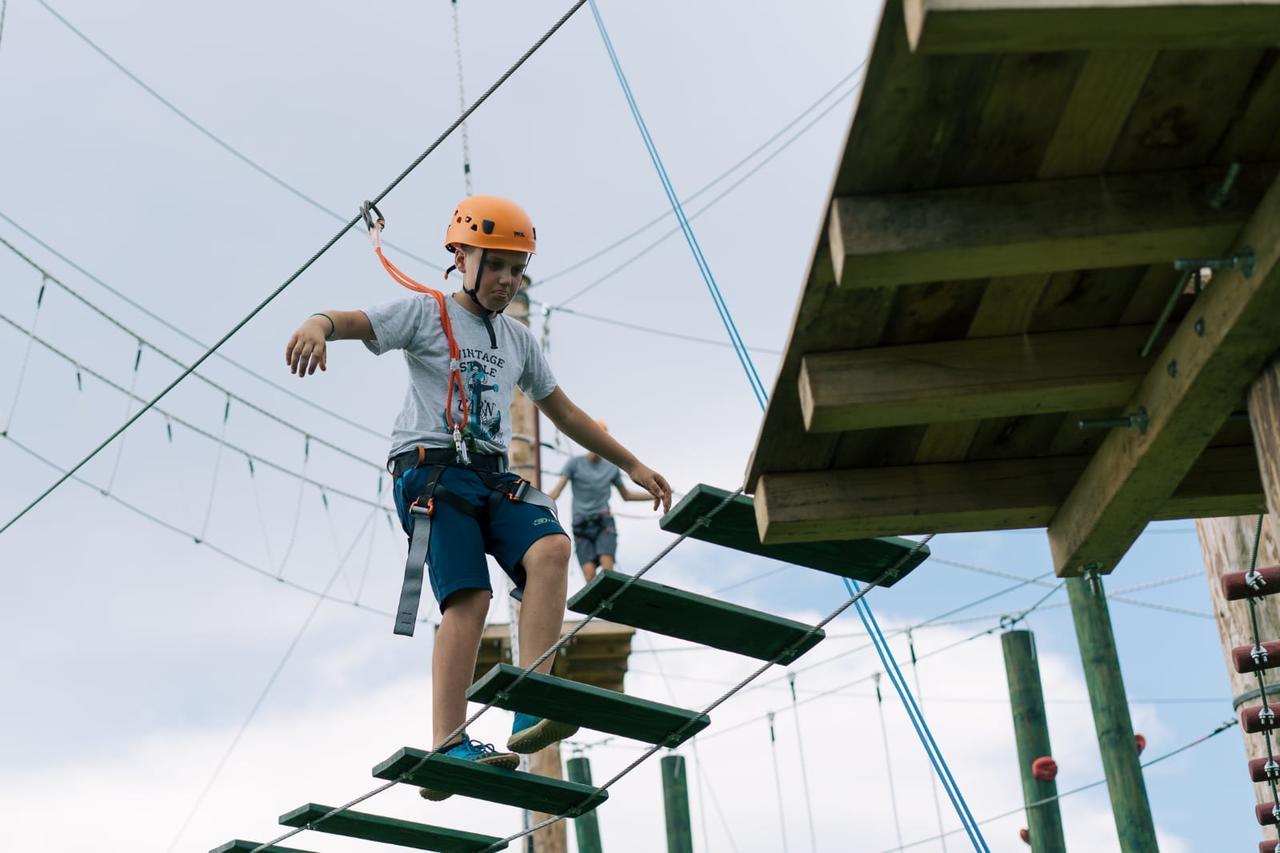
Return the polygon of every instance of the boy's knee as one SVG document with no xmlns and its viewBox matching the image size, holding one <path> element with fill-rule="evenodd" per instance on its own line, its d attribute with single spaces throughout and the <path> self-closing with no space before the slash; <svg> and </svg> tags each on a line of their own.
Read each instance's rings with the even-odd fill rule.
<svg viewBox="0 0 1280 853">
<path fill-rule="evenodd" d="M 442 607 L 442 615 L 450 615 L 457 618 L 484 619 L 487 615 L 492 594 L 488 589 L 464 589 L 459 590 L 448 596 Z"/>
<path fill-rule="evenodd" d="M 526 568 L 535 567 L 535 571 L 540 569 L 555 570 L 566 570 L 572 553 L 572 547 L 568 536 L 558 534 L 544 537 L 536 542 L 531 547 L 525 560 Z"/>
</svg>

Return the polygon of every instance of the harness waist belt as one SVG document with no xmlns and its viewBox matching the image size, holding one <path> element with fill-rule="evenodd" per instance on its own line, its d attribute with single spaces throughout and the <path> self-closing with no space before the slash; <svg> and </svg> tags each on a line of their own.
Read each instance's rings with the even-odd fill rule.
<svg viewBox="0 0 1280 853">
<path fill-rule="evenodd" d="M 470 463 L 464 466 L 458 462 L 456 453 L 453 449 L 437 448 L 427 448 L 418 446 L 390 458 L 387 467 L 393 477 L 397 479 L 410 469 L 427 465 L 438 465 L 462 467 L 489 473 L 501 473 L 507 471 L 507 460 L 505 454 L 470 453 Z"/>
</svg>

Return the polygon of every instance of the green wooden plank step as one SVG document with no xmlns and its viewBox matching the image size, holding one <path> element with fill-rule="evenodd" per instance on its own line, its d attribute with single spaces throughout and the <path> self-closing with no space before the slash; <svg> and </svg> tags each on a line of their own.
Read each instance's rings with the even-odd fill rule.
<svg viewBox="0 0 1280 853">
<path fill-rule="evenodd" d="M 750 496 L 738 495 L 705 525 L 690 533 L 690 538 L 733 549 L 866 582 L 874 581 L 887 570 L 899 564 L 895 576 L 886 579 L 881 586 L 891 586 L 924 561 L 930 554 L 927 546 L 919 546 L 913 541 L 899 537 L 765 545 L 759 539 L 753 500 Z M 700 483 L 660 520 L 660 527 L 669 532 L 679 534 L 689 531 L 697 520 L 714 509 L 731 493 Z"/>
<path fill-rule="evenodd" d="M 454 794 L 551 814 L 566 814 L 573 818 L 592 810 L 608 798 L 608 791 L 599 791 L 593 787 L 516 771 L 504 770 L 405 746 L 373 769 L 374 777 L 450 792 Z"/>
<path fill-rule="evenodd" d="M 283 825 L 293 827 L 305 827 L 316 831 L 441 853 L 471 853 L 488 849 L 505 849 L 508 845 L 495 837 L 444 828 L 378 815 L 347 810 L 337 813 L 312 826 L 310 824 L 332 811 L 333 807 L 309 803 L 281 816 L 278 821 Z"/>
<path fill-rule="evenodd" d="M 826 635 L 821 629 L 809 635 L 811 627 L 802 623 L 642 579 L 632 583 L 625 592 L 610 604 L 603 616 L 611 621 L 763 660 L 771 660 L 791 647 L 797 646 L 777 661 L 784 665 L 789 664 L 819 643 Z M 623 588 L 630 576 L 607 569 L 599 574 L 568 602 L 568 609 L 581 614 L 590 614 L 604 601 Z"/>
<path fill-rule="evenodd" d="M 244 853 L 256 850 L 260 847 L 261 843 L 236 839 L 226 843 L 210 851 L 210 853 Z M 308 853 L 310 852 L 292 848 L 277 846 L 270 846 L 263 849 L 260 853 Z"/>
<path fill-rule="evenodd" d="M 677 746 L 710 725 L 710 718 L 706 715 L 606 689 L 540 673 L 532 673 L 519 680 L 522 669 L 506 664 L 498 664 L 470 687 L 466 694 L 469 700 L 480 703 L 492 702 L 497 707 L 573 724 L 598 731 L 671 747 Z"/>
</svg>

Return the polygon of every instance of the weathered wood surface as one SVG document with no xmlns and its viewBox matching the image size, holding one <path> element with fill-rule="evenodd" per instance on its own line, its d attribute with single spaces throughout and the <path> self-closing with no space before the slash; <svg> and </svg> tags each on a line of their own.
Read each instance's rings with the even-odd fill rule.
<svg viewBox="0 0 1280 853">
<path fill-rule="evenodd" d="M 1259 374 L 1251 386 L 1248 397 L 1248 409 L 1261 478 L 1268 505 L 1268 511 L 1273 518 L 1280 518 L 1280 338 L 1277 342 L 1277 356 Z"/>
<path fill-rule="evenodd" d="M 1258 257 L 1251 276 L 1239 271 L 1219 272 L 1157 357 L 1153 367 L 1125 408 L 1126 412 L 1147 411 L 1151 420 L 1146 429 L 1115 429 L 1108 435 L 1050 525 L 1049 536 L 1056 572 L 1061 576 L 1076 575 L 1087 565 L 1109 573 L 1166 498 L 1173 492 L 1280 344 L 1280 184 L 1273 184 L 1237 243 L 1237 247 L 1252 247 Z"/>
<path fill-rule="evenodd" d="M 1273 45 L 1280 40 L 1280 3 L 1273 0 L 1171 0 L 1167 3 L 1150 0 L 903 0 L 911 49 L 926 53 L 988 53 L 1160 47 L 1166 49 L 1194 49 Z"/>
<path fill-rule="evenodd" d="M 1239 696 L 1257 687 L 1257 675 L 1236 673 L 1231 658 L 1231 648 L 1254 643 L 1247 602 L 1226 602 L 1219 581 L 1224 574 L 1248 570 L 1258 516 L 1199 519 L 1196 524 L 1204 560 L 1211 601 L 1223 649 L 1224 666 L 1230 683 L 1232 696 Z M 1280 595 L 1259 600 L 1258 610 L 1261 640 L 1280 639 Z M 1280 527 L 1273 514 L 1265 519 L 1259 558 L 1259 565 L 1280 565 Z M 1239 764 L 1241 776 L 1246 774 L 1246 761 L 1267 755 L 1263 736 L 1243 734 L 1245 750 Z M 1269 786 L 1258 783 L 1255 787 L 1258 804 L 1272 800 Z M 1273 671 L 1267 673 L 1268 685 L 1274 683 L 1278 703 L 1280 699 L 1280 675 Z M 1225 816 L 1229 819 L 1248 820 L 1248 805 L 1242 802 L 1236 814 Z M 1273 828 L 1267 830 L 1268 837 L 1276 838 Z"/>
<path fill-rule="evenodd" d="M 763 475 L 756 494 L 757 521 L 764 542 L 771 544 L 848 539 L 930 532 L 958 532 L 1043 527 L 1048 523 L 1089 462 L 1089 456 L 1060 456 L 1043 458 L 885 467 L 837 471 Z M 1152 513 L 1154 521 L 1260 510 L 1265 504 L 1250 446 L 1210 448 L 1172 495 Z"/>
<path fill-rule="evenodd" d="M 1140 326 L 962 340 L 817 354 L 804 357 L 799 378 L 799 391 L 807 429 L 811 433 L 972 420 L 1047 412 L 1065 412 L 1121 406 L 1130 398 L 1149 365 L 1138 353 L 1153 329 Z"/>
<path fill-rule="evenodd" d="M 1276 173 L 1266 166 L 1242 169 L 1228 201 L 1216 207 L 1209 202 L 1224 175 L 1219 167 L 1116 176 L 1055 179 L 904 193 L 839 197 L 833 200 L 828 233 L 836 279 L 840 287 L 880 287 L 958 279 L 1050 273 L 1079 268 L 1084 258 L 1092 269 L 1172 262 L 1175 258 L 1215 256 L 1230 246 Z"/>
</svg>

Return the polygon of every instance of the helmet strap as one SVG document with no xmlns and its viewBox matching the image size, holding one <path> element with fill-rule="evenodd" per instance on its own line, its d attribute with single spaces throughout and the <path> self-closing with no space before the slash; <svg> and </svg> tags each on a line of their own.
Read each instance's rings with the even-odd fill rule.
<svg viewBox="0 0 1280 853">
<path fill-rule="evenodd" d="M 480 254 L 475 275 L 475 286 L 471 289 L 467 289 L 464 277 L 463 290 L 475 305 L 481 309 L 481 317 L 483 321 L 491 343 L 491 349 L 497 349 L 496 335 L 490 317 L 502 312 L 492 312 L 478 300 L 478 293 L 487 253 L 487 249 L 482 248 Z"/>
</svg>

